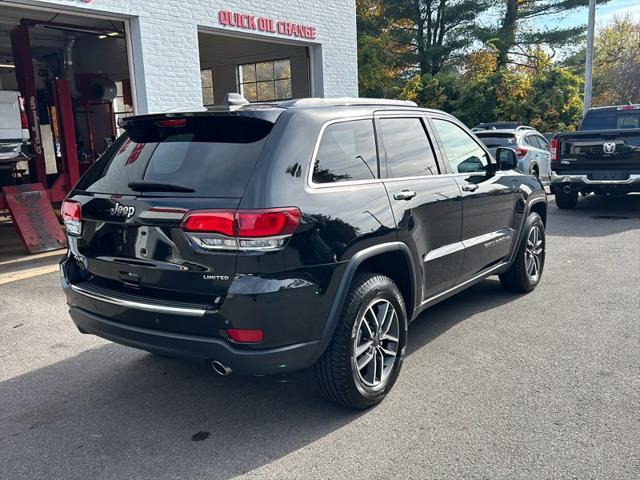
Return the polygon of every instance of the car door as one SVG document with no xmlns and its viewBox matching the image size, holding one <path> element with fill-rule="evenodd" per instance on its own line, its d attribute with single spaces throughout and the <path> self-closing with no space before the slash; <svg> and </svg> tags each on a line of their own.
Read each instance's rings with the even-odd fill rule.
<svg viewBox="0 0 640 480">
<path fill-rule="evenodd" d="M 422 285 L 422 300 L 427 299 L 455 285 L 461 270 L 464 254 L 461 242 L 462 216 L 462 201 L 460 189 L 451 175 L 440 175 L 443 166 L 438 164 L 426 121 L 422 115 L 410 116 L 377 115 L 376 126 L 379 136 L 381 163 L 384 159 L 383 175 L 398 230 L 398 239 L 408 245 L 411 250 Z"/>
<path fill-rule="evenodd" d="M 523 139 L 525 148 L 528 150 L 528 162 L 527 170 L 522 173 L 535 174 L 534 164 L 540 177 L 543 173 L 541 165 L 544 161 L 541 146 L 537 140 L 537 136 L 533 133 L 527 133 Z"/>
<path fill-rule="evenodd" d="M 462 273 L 459 281 L 463 281 L 498 263 L 509 254 L 515 237 L 515 205 L 517 194 L 513 177 L 499 170 L 494 160 L 465 127 L 449 118 L 433 116 L 431 120 L 438 139 L 439 145 L 451 171 L 462 192 L 463 206 L 462 244 L 465 252 Z"/>
</svg>

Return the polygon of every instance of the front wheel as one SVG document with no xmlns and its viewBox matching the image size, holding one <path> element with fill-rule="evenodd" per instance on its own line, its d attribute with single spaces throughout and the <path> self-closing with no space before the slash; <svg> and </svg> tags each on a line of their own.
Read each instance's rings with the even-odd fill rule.
<svg viewBox="0 0 640 480">
<path fill-rule="evenodd" d="M 544 267 L 546 251 L 546 241 L 544 224 L 540 216 L 533 211 L 526 220 L 524 228 L 523 236 L 514 260 L 508 271 L 499 276 L 502 286 L 507 290 L 525 293 L 532 291 L 537 286 L 541 279 Z"/>
<path fill-rule="evenodd" d="M 406 346 L 407 330 L 406 310 L 401 293 L 393 281 L 387 276 L 375 274 L 361 274 L 355 278 L 348 294 L 331 342 L 323 355 L 314 367 L 316 380 L 320 391 L 325 397 L 334 402 L 348 407 L 360 409 L 368 408 L 382 401 L 394 384 L 400 371 Z"/>
</svg>

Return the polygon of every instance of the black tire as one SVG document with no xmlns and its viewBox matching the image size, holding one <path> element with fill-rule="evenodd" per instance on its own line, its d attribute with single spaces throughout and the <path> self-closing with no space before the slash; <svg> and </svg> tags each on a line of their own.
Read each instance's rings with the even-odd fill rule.
<svg viewBox="0 0 640 480">
<path fill-rule="evenodd" d="M 323 355 L 313 367 L 317 384 L 322 395 L 331 401 L 344 406 L 357 409 L 365 409 L 380 403 L 393 386 L 401 369 L 406 347 L 407 329 L 406 311 L 402 295 L 393 280 L 383 275 L 369 273 L 356 275 L 348 294 L 331 341 Z M 393 363 L 386 357 L 390 368 L 389 372 L 379 385 L 373 387 L 366 385 L 366 381 L 361 376 L 361 370 L 356 367 L 355 349 L 359 338 L 358 330 L 365 314 L 374 303 L 384 301 L 393 306 L 397 315 L 398 338 L 396 353 Z M 373 362 L 377 364 L 378 358 L 373 354 Z M 382 340 L 380 348 L 389 348 L 389 344 L 385 347 Z M 386 368 L 382 359 L 382 372 Z M 375 371 L 373 375 L 374 383 L 376 376 Z M 375 345 L 370 349 L 374 352 Z"/>
<path fill-rule="evenodd" d="M 508 271 L 499 276 L 503 288 L 510 291 L 525 293 L 530 292 L 535 289 L 542 277 L 544 267 L 546 252 L 546 246 L 545 229 L 544 224 L 540 216 L 533 211 L 526 220 L 524 227 L 523 235 L 514 260 Z M 528 267 L 531 256 L 528 249 L 534 229 L 538 229 L 540 241 L 540 256 L 536 255 L 538 262 L 535 259 L 531 260 L 537 265 L 537 274 L 532 276 Z M 537 245 L 535 250 L 538 250 Z"/>
<path fill-rule="evenodd" d="M 537 166 L 533 166 L 533 168 L 531 170 L 531 175 L 532 175 L 537 179 L 539 179 L 539 171 Z"/>
<path fill-rule="evenodd" d="M 555 199 L 556 204 L 559 209 L 575 209 L 578 199 L 578 192 L 574 190 L 570 193 L 565 193 L 562 189 L 558 188 L 554 189 Z"/>
</svg>

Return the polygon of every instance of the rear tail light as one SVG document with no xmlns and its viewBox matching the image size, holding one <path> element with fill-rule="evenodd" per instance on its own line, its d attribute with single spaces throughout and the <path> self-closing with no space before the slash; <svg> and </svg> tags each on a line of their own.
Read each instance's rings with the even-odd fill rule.
<svg viewBox="0 0 640 480">
<path fill-rule="evenodd" d="M 263 330 L 257 329 L 226 329 L 229 339 L 235 342 L 242 343 L 258 343 L 262 341 L 264 337 L 264 333 Z"/>
<path fill-rule="evenodd" d="M 551 161 L 557 161 L 559 158 L 559 151 L 560 143 L 558 139 L 555 138 L 551 140 L 551 147 L 550 151 L 551 155 Z"/>
<path fill-rule="evenodd" d="M 207 250 L 245 251 L 266 251 L 282 249 L 300 223 L 301 215 L 298 208 L 280 208 L 276 209 L 225 211 L 193 211 L 188 213 L 184 219 L 181 228 L 200 247 Z"/>
<path fill-rule="evenodd" d="M 518 159 L 518 160 L 522 160 L 527 154 L 528 153 L 528 149 L 520 147 L 519 147 L 515 149 L 516 155 Z"/>
<path fill-rule="evenodd" d="M 81 235 L 82 228 L 81 209 L 81 204 L 74 201 L 66 200 L 62 202 L 61 215 L 67 231 L 71 235 L 77 236 Z"/>
</svg>

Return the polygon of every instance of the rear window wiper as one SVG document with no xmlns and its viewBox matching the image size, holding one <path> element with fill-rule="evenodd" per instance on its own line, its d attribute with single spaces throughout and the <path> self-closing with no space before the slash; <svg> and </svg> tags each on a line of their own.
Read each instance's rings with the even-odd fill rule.
<svg viewBox="0 0 640 480">
<path fill-rule="evenodd" d="M 133 190 L 139 192 L 176 192 L 193 193 L 196 191 L 192 188 L 177 184 L 150 180 L 142 180 L 138 181 L 129 182 L 128 187 Z"/>
</svg>

